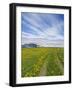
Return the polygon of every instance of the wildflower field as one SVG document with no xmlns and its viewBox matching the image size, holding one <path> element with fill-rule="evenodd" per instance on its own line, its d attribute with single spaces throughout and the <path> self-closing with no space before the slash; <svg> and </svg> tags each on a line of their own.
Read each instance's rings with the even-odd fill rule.
<svg viewBox="0 0 73 90">
<path fill-rule="evenodd" d="M 22 48 L 21 51 L 21 77 L 33 77 L 48 76 L 57 76 L 64 75 L 64 48 L 49 47 L 43 48 L 45 47 L 41 47 L 37 48 Z"/>
</svg>

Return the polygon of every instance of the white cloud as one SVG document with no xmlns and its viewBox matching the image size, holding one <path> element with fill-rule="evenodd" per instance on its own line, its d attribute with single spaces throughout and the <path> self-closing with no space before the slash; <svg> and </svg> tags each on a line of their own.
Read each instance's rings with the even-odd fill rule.
<svg viewBox="0 0 73 90">
<path fill-rule="evenodd" d="M 49 24 L 44 23 L 42 17 L 39 17 L 39 14 L 32 14 L 28 16 L 25 15 L 25 18 L 28 23 L 29 21 L 28 25 L 31 31 L 33 32 L 33 30 L 36 34 L 24 32 L 22 32 L 22 44 L 29 43 L 35 43 L 41 45 L 48 46 L 46 45 L 53 46 L 58 46 L 56 45 L 60 46 L 64 46 L 64 35 L 63 37 L 60 33 L 61 29 L 64 25 L 64 22 L 62 21 L 59 22 L 58 18 L 57 20 L 57 17 L 52 16 L 54 15 L 48 14 L 48 18 L 46 18 L 50 21 L 48 22 L 51 22 L 52 26 L 50 28 Z M 23 24 L 27 25 L 26 21 L 25 23 L 23 19 Z M 46 19 L 45 14 L 43 18 L 45 17 Z M 44 27 L 48 26 L 47 27 L 47 28 Z"/>
</svg>

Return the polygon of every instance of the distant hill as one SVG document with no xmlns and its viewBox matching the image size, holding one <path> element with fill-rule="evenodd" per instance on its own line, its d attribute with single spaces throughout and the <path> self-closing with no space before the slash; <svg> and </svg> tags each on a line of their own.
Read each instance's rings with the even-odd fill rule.
<svg viewBox="0 0 73 90">
<path fill-rule="evenodd" d="M 36 44 L 38 48 L 39 47 L 64 47 L 64 40 L 53 40 L 53 41 L 43 38 L 29 38 L 31 39 L 27 38 L 25 38 L 23 39 L 21 44 L 23 45 L 28 44 Z"/>
<path fill-rule="evenodd" d="M 26 44 L 22 45 L 22 48 L 31 48 L 38 47 L 38 45 L 37 44 L 29 43 L 31 44 Z"/>
</svg>

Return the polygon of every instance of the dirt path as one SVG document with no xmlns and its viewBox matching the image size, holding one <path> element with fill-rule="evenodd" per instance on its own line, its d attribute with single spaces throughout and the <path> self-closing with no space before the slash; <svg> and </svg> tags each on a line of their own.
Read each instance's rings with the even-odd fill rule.
<svg viewBox="0 0 73 90">
<path fill-rule="evenodd" d="M 46 63 L 47 65 L 46 60 L 41 68 L 41 72 L 40 70 L 39 76 L 46 76 L 47 69 L 46 65 Z"/>
<path fill-rule="evenodd" d="M 57 61 L 56 59 L 57 62 L 56 63 L 58 64 L 60 69 L 63 74 L 64 72 L 63 66 L 58 57 L 57 55 Z"/>
<path fill-rule="evenodd" d="M 62 73 L 64 73 L 64 69 L 62 64 L 59 59 L 58 56 L 57 52 L 55 53 L 56 61 L 56 62 L 60 69 Z"/>
<path fill-rule="evenodd" d="M 55 59 L 54 57 L 55 61 L 55 64 L 58 65 L 59 68 L 62 73 L 64 73 L 64 69 L 63 66 L 58 57 L 57 52 L 54 52 Z M 46 76 L 47 72 L 47 61 L 45 59 L 43 66 L 42 66 L 40 71 L 39 76 Z M 46 56 L 47 56 L 47 55 L 46 54 Z"/>
</svg>

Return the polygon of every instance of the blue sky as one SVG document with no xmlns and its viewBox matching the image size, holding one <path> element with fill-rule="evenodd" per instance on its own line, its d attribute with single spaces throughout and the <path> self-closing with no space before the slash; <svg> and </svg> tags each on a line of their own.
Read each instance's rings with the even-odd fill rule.
<svg viewBox="0 0 73 90">
<path fill-rule="evenodd" d="M 54 43 L 58 42 L 57 43 L 61 41 L 63 45 L 64 37 L 64 15 L 62 14 L 56 14 L 42 13 L 36 13 L 26 12 L 22 12 L 21 15 L 21 25 L 22 39 L 22 43 L 23 43 L 27 42 L 25 40 L 26 38 L 31 40 L 32 39 L 38 39 L 39 41 L 39 38 L 45 40 L 47 41 L 45 42 L 50 42 Z M 31 41 L 34 42 L 34 40 Z"/>
</svg>

